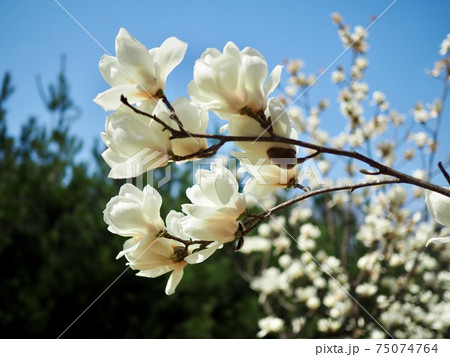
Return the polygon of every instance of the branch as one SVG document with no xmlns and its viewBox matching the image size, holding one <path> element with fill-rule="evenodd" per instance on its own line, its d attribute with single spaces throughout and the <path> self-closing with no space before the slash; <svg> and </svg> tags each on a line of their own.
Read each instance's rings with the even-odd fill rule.
<svg viewBox="0 0 450 357">
<path fill-rule="evenodd" d="M 219 140 L 219 143 L 215 144 L 210 147 L 189 155 L 172 157 L 174 161 L 180 161 L 213 156 L 226 142 L 252 142 L 256 141 L 265 142 L 273 142 L 294 145 L 316 151 L 313 155 L 324 153 L 351 158 L 365 163 L 378 170 L 380 174 L 391 176 L 397 178 L 402 182 L 440 193 L 450 198 L 450 190 L 423 180 L 419 179 L 396 170 L 377 161 L 355 151 L 351 151 L 323 146 L 294 139 L 273 135 L 268 137 L 242 136 L 230 136 L 215 134 L 206 134 L 192 133 L 175 129 L 171 127 L 155 116 L 144 112 L 132 106 L 127 102 L 126 98 L 122 96 L 121 101 L 137 113 L 144 115 L 153 119 L 162 125 L 165 129 L 170 131 L 172 135 L 171 139 L 178 139 L 191 137 L 194 138 L 201 138 Z"/>
<path fill-rule="evenodd" d="M 337 186 L 333 186 L 315 190 L 313 191 L 307 192 L 295 198 L 282 203 L 256 216 L 256 218 L 252 219 L 249 226 L 244 229 L 242 233 L 242 236 L 246 235 L 252 231 L 258 224 L 266 220 L 275 213 L 280 210 L 290 206 L 296 203 L 317 195 L 325 193 L 347 190 L 351 190 L 349 191 L 352 192 L 356 189 L 364 187 L 377 186 L 387 184 L 402 183 L 403 181 L 399 179 L 395 178 L 390 178 L 386 179 L 381 179 L 364 182 L 353 184 Z"/>
<path fill-rule="evenodd" d="M 175 130 L 166 123 L 160 119 L 158 117 L 140 110 L 130 104 L 129 103 L 127 99 L 124 95 L 121 95 L 121 99 L 120 97 L 121 102 L 136 113 L 150 118 L 154 120 L 163 126 L 164 130 L 167 130 L 173 134 Z"/>
<path fill-rule="evenodd" d="M 446 170 L 445 169 L 441 161 L 438 164 L 438 166 L 444 176 L 449 184 L 450 184 L 450 176 Z"/>
</svg>

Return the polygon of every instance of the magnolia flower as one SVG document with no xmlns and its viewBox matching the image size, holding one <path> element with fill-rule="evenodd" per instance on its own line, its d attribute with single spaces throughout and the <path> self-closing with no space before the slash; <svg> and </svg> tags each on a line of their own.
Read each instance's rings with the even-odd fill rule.
<svg viewBox="0 0 450 357">
<path fill-rule="evenodd" d="M 295 180 L 298 174 L 297 169 L 297 165 L 293 166 L 291 165 L 292 161 L 288 160 L 284 161 L 279 159 L 279 164 L 271 164 L 268 159 L 264 159 L 256 155 L 234 152 L 231 153 L 240 160 L 241 167 L 252 176 L 247 181 L 244 187 L 243 193 L 252 193 L 258 196 L 264 196 L 271 193 L 278 188 L 285 188 L 294 183 Z"/>
<path fill-rule="evenodd" d="M 425 193 L 426 199 L 426 203 L 429 211 L 434 220 L 440 224 L 445 226 L 450 227 L 450 198 L 439 193 L 426 190 Z M 432 238 L 427 241 L 426 246 L 432 243 L 437 244 L 450 243 L 450 236 L 448 237 L 442 237 Z"/>
<path fill-rule="evenodd" d="M 190 245 L 188 249 L 180 242 L 162 237 L 165 228 L 164 223 L 160 216 L 160 211 L 162 199 L 159 193 L 148 185 L 142 191 L 130 184 L 126 184 L 121 187 L 118 195 L 112 198 L 108 203 L 104 212 L 104 220 L 108 225 L 108 229 L 113 233 L 126 237 L 132 237 L 124 243 L 122 251 L 118 254 L 117 259 L 125 256 L 128 261 L 128 265 L 133 269 L 140 270 L 136 275 L 151 278 L 162 275 L 168 272 L 172 272 L 166 287 L 166 295 L 173 294 L 183 275 L 183 270 L 186 265 L 201 263 L 217 250 L 219 244 L 213 243 L 206 248 L 193 253 L 199 245 Z M 180 220 L 184 217 L 182 213 L 171 211 L 166 218 L 167 230 L 172 236 L 189 241 L 187 237 L 181 232 Z"/>
<path fill-rule="evenodd" d="M 195 264 L 203 262 L 217 250 L 219 244 L 212 244 L 209 248 L 192 253 L 196 246 L 192 245 L 186 250 L 185 246 L 180 242 L 168 239 L 148 235 L 137 242 L 132 238 L 125 242 L 123 251 L 118 254 L 117 259 L 123 256 L 129 261 L 128 265 L 135 270 L 141 270 L 135 275 L 143 277 L 154 278 L 162 275 L 168 272 L 172 272 L 167 283 L 165 291 L 168 296 L 174 293 L 184 274 L 184 267 L 188 264 Z M 167 230 L 175 236 L 185 238 L 180 230 L 179 221 L 183 214 L 175 211 L 171 211 L 166 218 Z"/>
<path fill-rule="evenodd" d="M 164 89 L 167 76 L 182 60 L 185 54 L 188 45 L 173 36 L 164 41 L 160 47 L 147 50 L 145 46 L 132 37 L 125 28 L 121 28 L 117 36 L 115 45 L 117 57 L 106 55 L 102 57 L 99 63 L 99 69 L 104 79 L 112 88 L 98 95 L 93 101 L 107 111 L 115 110 L 119 107 L 121 94 L 125 96 L 131 104 L 146 101 L 155 105 L 159 97 L 159 92 Z"/>
<path fill-rule="evenodd" d="M 292 145 L 257 140 L 242 142 L 238 141 L 234 143 L 244 152 L 258 154 L 262 157 L 273 158 L 294 158 L 296 154 L 296 146 Z M 291 122 L 282 104 L 276 98 L 271 98 L 268 102 L 268 107 L 265 113 L 266 117 L 270 117 L 272 122 L 272 129 L 274 134 L 278 136 L 294 139 L 298 139 L 298 135 Z M 250 136 L 256 138 L 260 136 L 266 138 L 271 136 L 268 130 L 263 129 L 257 121 L 247 116 L 239 116 L 229 120 L 228 129 L 230 136 Z"/>
<path fill-rule="evenodd" d="M 287 144 L 260 141 L 256 140 L 255 142 L 234 142 L 244 152 L 237 152 L 231 151 L 232 155 L 239 159 L 242 168 L 252 176 L 247 183 L 244 189 L 244 193 L 251 192 L 257 195 L 266 195 L 272 191 L 275 187 L 285 187 L 293 182 L 297 175 L 296 164 L 296 158 L 297 150 L 296 146 Z M 273 131 L 276 135 L 293 139 L 297 139 L 298 135 L 282 105 L 277 99 L 271 98 L 268 102 L 268 107 L 265 114 L 272 119 L 272 123 Z M 255 120 L 247 117 L 239 117 L 230 119 L 228 127 L 229 134 L 239 136 L 270 137 L 269 131 L 263 129 Z"/>
<path fill-rule="evenodd" d="M 108 225 L 108 230 L 113 233 L 126 237 L 133 237 L 138 240 L 147 235 L 155 236 L 156 234 L 164 229 L 164 223 L 160 216 L 160 211 L 162 199 L 159 193 L 154 189 L 147 185 L 143 191 L 132 185 L 127 183 L 121 187 L 118 195 L 112 198 L 108 203 L 104 211 L 104 220 Z"/>
<path fill-rule="evenodd" d="M 235 177 L 229 170 L 222 166 L 212 164 L 210 171 L 201 169 L 196 172 L 196 180 L 197 184 L 186 190 L 186 194 L 192 203 L 182 205 L 182 210 L 187 216 L 180 220 L 184 234 L 195 239 L 225 243 L 233 241 L 239 225 L 237 221 L 238 217 L 244 212 L 246 206 L 246 202 L 243 194 L 239 193 L 239 185 Z"/>
<path fill-rule="evenodd" d="M 445 55 L 450 51 L 450 34 L 447 34 L 446 38 L 443 40 L 440 46 L 440 52 L 439 50 L 440 55 L 444 56 Z"/>
<path fill-rule="evenodd" d="M 170 132 L 164 129 L 162 125 L 149 117 L 136 113 L 125 105 L 121 105 L 116 112 L 107 117 L 105 131 L 102 135 L 103 142 L 108 147 L 102 156 L 111 169 L 109 177 L 114 178 L 126 178 L 139 176 L 145 172 L 156 168 L 166 166 L 170 160 L 172 154 L 182 156 L 191 154 L 207 147 L 206 139 L 190 138 L 169 140 Z M 191 105 L 187 98 L 181 97 L 173 102 L 173 106 L 186 130 L 197 133 L 205 133 L 208 120 L 208 114 Z M 170 117 L 163 103 L 159 101 L 152 114 L 174 128 L 176 124 Z"/>
<path fill-rule="evenodd" d="M 257 333 L 257 337 L 261 338 L 265 336 L 270 333 L 275 333 L 279 332 L 283 329 L 284 325 L 284 321 L 281 319 L 277 317 L 272 316 L 268 316 L 258 321 L 258 325 L 260 329 L 261 330 Z"/>
<path fill-rule="evenodd" d="M 188 86 L 188 91 L 191 99 L 204 109 L 214 111 L 225 120 L 235 115 L 239 115 L 243 109 L 251 110 L 254 114 L 266 109 L 266 98 L 276 87 L 280 80 L 282 66 L 276 66 L 266 82 L 268 67 L 264 57 L 255 49 L 247 47 L 241 51 L 234 43 L 228 42 L 225 46 L 222 54 L 218 49 L 208 48 L 196 62 L 194 68 L 194 78 Z"/>
<path fill-rule="evenodd" d="M 180 97 L 172 103 L 172 105 L 180 120 L 185 130 L 192 133 L 201 134 L 205 134 L 208 123 L 208 112 L 200 109 L 195 106 L 185 97 Z M 205 138 L 199 138 L 189 137 L 187 138 L 170 140 L 170 150 L 174 155 L 185 156 L 194 153 L 207 147 L 207 142 Z M 171 119 L 169 114 L 162 102 L 160 101 L 152 114 L 154 115 L 176 129 L 178 128 L 176 123 Z"/>
<path fill-rule="evenodd" d="M 149 170 L 167 165 L 170 158 L 168 155 L 170 148 L 169 131 L 163 131 L 163 127 L 155 121 L 145 116 L 136 113 L 125 105 L 121 105 L 116 112 L 107 117 L 105 128 L 105 132 L 101 134 L 103 141 L 108 148 L 103 152 L 102 156 L 111 169 L 108 177 L 115 178 L 125 178 L 138 176 Z"/>
</svg>

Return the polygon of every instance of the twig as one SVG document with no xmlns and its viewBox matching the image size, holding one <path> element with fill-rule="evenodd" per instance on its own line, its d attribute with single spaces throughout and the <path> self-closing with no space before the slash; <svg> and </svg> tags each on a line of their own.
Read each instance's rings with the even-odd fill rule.
<svg viewBox="0 0 450 357">
<path fill-rule="evenodd" d="M 307 192 L 295 198 L 282 203 L 258 215 L 258 219 L 253 219 L 247 227 L 243 230 L 242 235 L 246 235 L 252 231 L 258 224 L 267 219 L 276 212 L 280 210 L 290 206 L 296 203 L 317 195 L 325 193 L 346 190 L 353 190 L 364 187 L 375 186 L 386 184 L 402 183 L 401 179 L 393 178 L 389 178 L 387 179 L 381 179 L 370 181 L 353 184 L 337 186 L 333 186 L 315 190 L 313 191 Z"/>
<path fill-rule="evenodd" d="M 450 184 L 450 176 L 446 170 L 445 169 L 441 161 L 438 164 L 438 166 L 444 176 L 449 184 Z"/>
<path fill-rule="evenodd" d="M 159 123 L 159 124 L 163 126 L 164 130 L 167 130 L 173 134 L 173 128 L 163 121 L 156 116 L 153 115 L 140 110 L 130 104 L 129 103 L 127 99 L 124 95 L 121 95 L 121 99 L 120 97 L 121 102 L 129 108 L 133 110 L 135 113 L 143 115 L 152 119 Z"/>
</svg>

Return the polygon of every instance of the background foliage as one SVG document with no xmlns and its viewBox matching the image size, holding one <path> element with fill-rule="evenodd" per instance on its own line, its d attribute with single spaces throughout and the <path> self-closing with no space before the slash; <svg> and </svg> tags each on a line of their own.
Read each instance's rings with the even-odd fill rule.
<svg viewBox="0 0 450 357">
<path fill-rule="evenodd" d="M 70 85 L 65 75 L 64 62 L 55 82 L 40 91 L 54 126 L 43 126 L 36 117 L 31 117 L 23 127 L 19 137 L 13 137 L 8 132 L 8 108 L 7 100 L 15 93 L 12 77 L 8 72 L 3 76 L 0 99 L 0 256 L 0 335 L 5 338 L 57 338 L 126 268 L 123 260 L 116 261 L 115 257 L 124 240 L 109 233 L 102 219 L 102 212 L 108 200 L 117 193 L 121 183 L 109 179 L 98 146 L 94 148 L 91 168 L 76 159 L 83 142 L 71 133 L 71 127 L 81 112 L 70 94 Z M 168 297 L 163 293 L 167 277 L 149 280 L 135 277 L 130 269 L 68 330 L 64 337 L 71 338 L 204 338 L 219 337 L 223 338 L 254 337 L 257 331 L 257 321 L 262 315 L 257 303 L 257 294 L 251 291 L 246 282 L 236 275 L 233 269 L 233 259 L 241 259 L 240 255 L 223 252 L 209 260 L 207 265 L 193 266 L 187 273 L 175 295 Z M 176 206 L 185 201 L 184 192 L 191 172 L 178 170 L 175 166 L 172 171 L 173 181 L 159 189 L 165 202 L 170 201 Z M 162 217 L 167 214 L 169 207 L 163 207 Z"/>
</svg>

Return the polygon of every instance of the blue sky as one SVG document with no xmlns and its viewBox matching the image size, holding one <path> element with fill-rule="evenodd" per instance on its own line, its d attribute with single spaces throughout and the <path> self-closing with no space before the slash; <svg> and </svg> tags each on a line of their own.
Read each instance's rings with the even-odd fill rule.
<svg viewBox="0 0 450 357">
<path fill-rule="evenodd" d="M 326 68 L 343 50 L 334 25 L 330 22 L 330 13 L 340 11 L 347 24 L 367 26 L 372 15 L 380 15 L 393 0 L 363 1 L 359 0 L 297 1 L 239 1 L 231 0 L 224 2 L 198 1 L 124 1 L 102 0 L 95 1 L 61 0 L 61 4 L 110 53 L 114 55 L 114 39 L 120 27 L 126 27 L 131 34 L 150 48 L 157 46 L 169 36 L 176 36 L 190 44 L 184 61 L 169 77 L 166 93 L 173 99 L 180 95 L 186 95 L 186 87 L 192 76 L 192 68 L 195 61 L 207 47 L 222 48 L 227 41 L 234 41 L 239 47 L 250 46 L 259 50 L 266 58 L 271 69 L 285 58 L 303 58 L 307 71 L 315 71 L 319 68 Z M 45 83 L 54 79 L 59 68 L 60 54 L 67 55 L 67 71 L 74 98 L 83 111 L 82 116 L 73 126 L 74 132 L 86 139 L 83 158 L 88 158 L 92 142 L 104 128 L 105 112 L 93 103 L 92 99 L 108 87 L 97 70 L 98 61 L 105 51 L 93 40 L 52 0 L 0 0 L 0 44 L 2 49 L 0 57 L 0 71 L 10 70 L 17 90 L 9 103 L 9 124 L 12 132 L 17 133 L 20 126 L 30 115 L 37 115 L 41 122 L 48 122 L 49 118 L 37 92 L 35 78 L 40 73 Z M 446 0 L 421 1 L 413 0 L 398 0 L 373 26 L 370 31 L 368 56 L 370 64 L 366 79 L 372 90 L 383 90 L 391 105 L 406 114 L 418 99 L 429 102 L 440 95 L 441 85 L 427 76 L 424 70 L 431 67 L 438 56 L 439 45 L 450 30 L 450 2 Z M 334 104 L 337 89 L 330 81 L 331 70 L 319 80 L 311 94 L 313 99 L 328 97 Z M 323 126 L 335 133 L 344 128 L 346 122 L 337 111 L 331 116 L 327 116 Z M 450 123 L 446 114 L 442 128 L 443 133 L 450 133 Z M 336 64 L 348 64 L 351 58 L 346 53 Z M 439 149 L 447 155 L 450 145 L 446 143 Z"/>
</svg>

